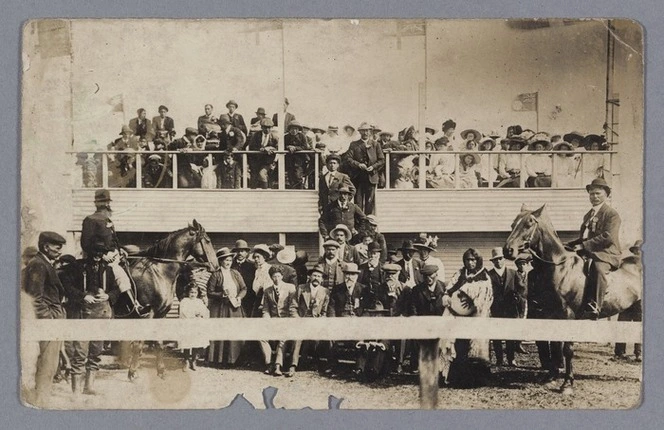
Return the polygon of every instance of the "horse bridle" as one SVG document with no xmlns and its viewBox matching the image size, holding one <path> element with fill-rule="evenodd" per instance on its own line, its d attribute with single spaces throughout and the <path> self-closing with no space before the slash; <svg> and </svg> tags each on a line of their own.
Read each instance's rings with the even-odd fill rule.
<svg viewBox="0 0 664 430">
<path fill-rule="evenodd" d="M 127 256 L 126 259 L 141 259 L 146 258 L 152 261 L 160 262 L 165 263 L 172 263 L 185 264 L 189 265 L 193 267 L 205 267 L 208 271 L 212 272 L 210 262 L 203 262 L 182 260 L 157 257 L 145 256 Z M 197 236 L 196 240 L 193 244 L 200 243 L 202 247 L 202 242 L 204 238 L 204 231 L 199 231 L 201 232 L 197 232 Z"/>
<path fill-rule="evenodd" d="M 559 265 L 563 263 L 568 259 L 565 257 L 560 261 L 558 262 L 545 259 L 538 255 L 534 249 L 529 246 L 539 225 L 537 218 L 531 215 L 530 215 L 533 222 L 533 226 L 531 230 L 530 234 L 526 240 L 524 240 L 524 247 L 520 250 L 529 250 L 532 255 L 539 260 L 545 263 L 556 265 Z"/>
</svg>

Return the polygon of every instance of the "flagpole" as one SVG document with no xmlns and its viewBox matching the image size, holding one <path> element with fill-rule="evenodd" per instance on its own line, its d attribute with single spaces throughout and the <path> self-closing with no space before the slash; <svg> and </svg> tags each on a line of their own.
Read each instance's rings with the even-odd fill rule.
<svg viewBox="0 0 664 430">
<path fill-rule="evenodd" d="M 537 92 L 535 93 L 536 97 L 536 106 L 535 104 L 536 112 L 536 131 L 539 132 L 539 92 Z"/>
</svg>

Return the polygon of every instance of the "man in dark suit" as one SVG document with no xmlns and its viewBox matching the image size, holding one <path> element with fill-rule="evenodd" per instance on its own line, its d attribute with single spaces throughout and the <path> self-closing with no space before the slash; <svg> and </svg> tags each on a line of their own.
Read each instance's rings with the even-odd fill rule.
<svg viewBox="0 0 664 430">
<path fill-rule="evenodd" d="M 212 131 L 218 132 L 219 129 L 218 120 L 212 113 L 213 111 L 213 106 L 210 104 L 206 104 L 204 108 L 205 112 L 205 115 L 199 116 L 197 121 L 197 125 L 198 133 L 202 135 L 207 137 L 209 132 Z"/>
<path fill-rule="evenodd" d="M 521 318 L 524 316 L 526 299 L 526 291 L 527 285 L 516 282 L 517 274 L 515 270 L 506 266 L 502 248 L 498 247 L 492 249 L 491 261 L 494 267 L 487 272 L 492 283 L 493 297 L 493 301 L 491 307 L 491 316 L 499 318 Z M 511 340 L 507 340 L 505 350 L 507 357 L 507 362 L 508 366 L 514 366 L 515 352 L 519 349 L 518 341 Z M 496 365 L 503 365 L 503 340 L 494 340 L 492 341 L 496 358 Z"/>
<path fill-rule="evenodd" d="M 569 242 L 566 247 L 592 258 L 592 262 L 586 284 L 585 300 L 587 304 L 587 309 L 583 316 L 585 318 L 597 319 L 600 313 L 607 286 L 606 276 L 610 270 L 619 268 L 621 256 L 619 239 L 621 219 L 617 211 L 608 205 L 607 199 L 610 195 L 611 189 L 603 178 L 597 178 L 586 186 L 592 208 L 584 217 L 580 230 L 580 235 L 579 239 Z"/>
<path fill-rule="evenodd" d="M 158 136 L 160 131 L 166 131 L 170 135 L 174 130 L 174 120 L 170 117 L 166 115 L 168 112 L 168 108 L 164 105 L 160 105 L 158 109 L 159 115 L 154 117 L 152 120 L 153 132 L 153 136 Z"/>
<path fill-rule="evenodd" d="M 307 140 L 303 132 L 303 128 L 301 124 L 294 120 L 288 125 L 287 132 L 284 138 L 284 143 L 285 149 L 290 153 L 285 155 L 285 164 L 287 187 L 291 189 L 303 189 L 305 185 L 305 180 L 310 158 L 309 154 L 296 154 L 299 152 L 310 150 L 312 149 Z"/>
<path fill-rule="evenodd" d="M 322 237 L 326 238 L 333 228 L 340 224 L 344 224 L 353 233 L 357 232 L 356 226 L 366 219 L 366 216 L 359 206 L 352 202 L 352 195 L 353 191 L 347 187 L 343 186 L 338 189 L 338 199 L 324 207 L 321 215 L 319 219 L 319 231 Z"/>
<path fill-rule="evenodd" d="M 348 175 L 345 174 L 338 171 L 341 161 L 341 157 L 337 154 L 332 153 L 326 159 L 326 166 L 328 171 L 325 175 L 321 175 L 319 181 L 319 201 L 318 203 L 319 213 L 322 213 L 323 209 L 329 204 L 337 201 L 339 197 L 339 189 L 343 187 L 349 188 L 352 187 L 352 183 Z"/>
<path fill-rule="evenodd" d="M 383 283 L 388 279 L 382 268 L 382 264 L 380 259 L 381 253 L 381 248 L 379 244 L 375 242 L 369 243 L 368 250 L 369 260 L 365 263 L 359 266 L 360 273 L 358 278 L 358 282 L 367 287 L 367 291 L 366 298 L 367 302 L 364 307 L 368 309 L 375 309 L 378 298 L 378 291 Z"/>
<path fill-rule="evenodd" d="M 380 146 L 376 141 L 371 138 L 372 132 L 372 128 L 368 123 L 364 122 L 358 128 L 361 138 L 351 143 L 346 155 L 346 159 L 350 169 L 350 176 L 356 188 L 356 192 L 355 201 L 366 214 L 373 214 L 375 209 L 375 189 L 380 179 L 380 175 L 385 163 L 384 155 Z"/>
<path fill-rule="evenodd" d="M 266 112 L 264 108 L 260 107 L 255 111 L 256 116 L 252 118 L 251 117 L 248 138 L 250 139 L 252 135 L 261 131 L 261 121 L 266 118 Z"/>
<path fill-rule="evenodd" d="M 148 140 L 152 140 L 153 135 L 153 131 L 151 121 L 146 118 L 147 114 L 146 110 L 143 108 L 137 109 L 137 117 L 130 119 L 129 123 L 129 127 L 133 132 L 133 134 L 139 138 L 145 138 Z"/>
<path fill-rule="evenodd" d="M 361 258 L 358 250 L 353 246 L 349 242 L 352 236 L 351 232 L 345 224 L 338 224 L 335 228 L 330 231 L 330 237 L 336 241 L 339 245 L 338 254 L 339 260 L 345 263 L 352 263 L 359 265 Z"/>
<path fill-rule="evenodd" d="M 444 310 L 443 299 L 445 291 L 445 284 L 437 278 L 438 267 L 435 265 L 425 265 L 421 270 L 423 281 L 415 286 L 411 292 L 410 301 L 410 315 L 434 315 L 441 316 Z"/>
<path fill-rule="evenodd" d="M 226 105 L 226 107 L 228 110 L 228 115 L 231 121 L 233 127 L 240 129 L 246 136 L 248 132 L 243 116 L 240 113 L 236 112 L 238 106 L 237 102 L 233 100 L 229 100 Z"/>
<path fill-rule="evenodd" d="M 417 250 L 414 246 L 413 241 L 409 240 L 405 240 L 400 249 L 403 258 L 398 263 L 401 268 L 399 275 L 399 280 L 407 287 L 413 288 L 418 284 L 422 283 L 424 279 L 421 273 L 421 270 L 423 266 L 421 260 L 412 258 Z"/>
<path fill-rule="evenodd" d="M 65 238 L 54 232 L 45 231 L 39 234 L 38 245 L 39 252 L 28 263 L 24 270 L 23 289 L 33 300 L 36 319 L 63 319 L 67 316 L 61 303 L 66 294 L 54 266 L 61 254 L 62 247 L 66 242 Z M 36 405 L 43 406 L 44 402 L 50 394 L 52 382 L 58 368 L 60 351 L 62 346 L 62 341 L 39 341 L 40 352 L 37 360 L 35 377 Z"/>
<path fill-rule="evenodd" d="M 233 126 L 230 117 L 227 114 L 221 115 L 218 122 L 221 128 L 219 135 L 219 145 L 218 150 L 225 151 L 235 151 L 244 149 L 246 137 L 243 131 L 238 128 Z"/>
<path fill-rule="evenodd" d="M 270 188 L 271 182 L 275 182 L 273 176 L 273 165 L 275 161 L 275 152 L 278 148 L 278 140 L 272 132 L 273 122 L 268 118 L 263 118 L 260 122 L 260 132 L 253 133 L 250 139 L 247 150 L 252 151 L 260 151 L 262 154 L 252 154 L 248 155 L 248 162 L 251 173 L 251 180 L 250 187 L 266 189 Z"/>
</svg>

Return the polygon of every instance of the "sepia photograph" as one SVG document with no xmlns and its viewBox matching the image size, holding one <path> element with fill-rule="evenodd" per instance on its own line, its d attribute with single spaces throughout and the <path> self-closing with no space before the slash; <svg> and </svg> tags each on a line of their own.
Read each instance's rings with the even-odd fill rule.
<svg viewBox="0 0 664 430">
<path fill-rule="evenodd" d="M 27 21 L 22 28 L 20 219 L 20 394 L 25 407 L 59 410 L 98 409 L 219 409 L 243 401 L 258 409 L 633 409 L 643 401 L 642 355 L 644 94 L 643 26 L 630 19 L 541 19 L 43 19 Z"/>
</svg>

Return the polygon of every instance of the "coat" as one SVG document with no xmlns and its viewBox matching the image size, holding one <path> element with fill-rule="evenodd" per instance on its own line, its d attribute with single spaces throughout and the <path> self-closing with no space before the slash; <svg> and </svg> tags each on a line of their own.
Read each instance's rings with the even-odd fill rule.
<svg viewBox="0 0 664 430">
<path fill-rule="evenodd" d="M 271 165 L 275 160 L 276 155 L 264 153 L 265 154 L 250 154 L 247 161 L 253 174 L 256 175 L 261 168 Z M 262 131 L 252 134 L 247 147 L 248 151 L 261 151 L 263 147 L 262 143 L 263 137 Z M 265 147 L 271 147 L 276 151 L 278 148 L 278 140 L 270 133 Z"/>
<path fill-rule="evenodd" d="M 411 261 L 413 269 L 414 281 L 415 285 L 419 284 L 424 282 L 424 278 L 420 271 L 423 266 L 421 260 L 413 258 L 409 261 Z M 397 263 L 401 268 L 399 275 L 399 280 L 404 283 L 409 282 L 409 273 L 405 270 L 406 264 L 406 260 L 402 259 Z"/>
<path fill-rule="evenodd" d="M 264 318 L 278 318 L 289 317 L 292 302 L 295 300 L 296 292 L 296 288 L 293 284 L 283 283 L 281 286 L 281 293 L 277 299 L 277 297 L 274 285 L 268 287 L 264 290 L 263 297 L 263 305 L 262 314 Z"/>
<path fill-rule="evenodd" d="M 326 288 L 331 289 L 336 285 L 344 281 L 343 266 L 343 262 L 337 258 L 334 263 L 328 263 L 323 255 L 318 262 L 322 265 L 324 272 L 324 277 L 323 284 Z"/>
<path fill-rule="evenodd" d="M 114 227 L 113 223 L 105 211 L 99 210 L 88 216 L 83 220 L 81 236 L 81 248 L 88 256 L 95 252 L 95 245 L 101 241 L 106 251 L 119 250 L 120 246 Z"/>
<path fill-rule="evenodd" d="M 605 202 L 590 221 L 590 211 L 584 215 L 583 222 L 580 229 L 579 240 L 582 247 L 587 252 L 596 260 L 602 261 L 610 264 L 615 268 L 619 267 L 620 263 L 621 251 L 619 239 L 621 219 L 617 211 L 611 207 Z M 586 229 L 588 230 L 588 237 L 584 241 L 583 236 Z"/>
<path fill-rule="evenodd" d="M 158 131 L 163 130 L 170 132 L 174 130 L 174 121 L 170 116 L 165 116 L 163 119 L 159 116 L 155 116 L 152 120 L 153 133 L 156 137 Z"/>
<path fill-rule="evenodd" d="M 34 303 L 35 314 L 38 319 L 61 319 L 65 318 L 65 311 L 61 303 L 65 295 L 65 291 L 54 267 L 48 259 L 40 252 L 29 261 L 25 269 L 23 281 L 23 289 L 27 293 L 34 299 Z"/>
<path fill-rule="evenodd" d="M 241 275 L 237 270 L 231 269 L 230 272 L 237 287 L 237 292 L 235 297 L 229 297 L 224 295 L 224 278 L 221 271 L 213 272 L 208 280 L 207 285 L 208 306 L 210 311 L 210 317 L 215 318 L 240 317 L 244 317 L 244 311 L 240 303 L 247 293 L 247 287 Z M 237 306 L 230 302 L 234 298 L 238 300 Z"/>
<path fill-rule="evenodd" d="M 290 305 L 289 313 L 291 317 L 322 317 L 326 316 L 329 303 L 329 290 L 321 285 L 312 291 L 312 287 L 310 283 L 305 283 L 297 287 L 294 299 Z"/>
<path fill-rule="evenodd" d="M 285 118 L 284 121 L 284 125 L 281 130 L 287 131 L 290 123 L 295 120 L 295 116 L 289 112 L 284 112 L 286 113 L 280 114 L 275 113 L 272 118 L 272 120 L 274 124 L 274 126 L 278 126 L 278 118 Z"/>
<path fill-rule="evenodd" d="M 330 184 L 328 186 L 328 174 L 319 176 L 319 198 L 318 205 L 320 213 L 329 204 L 337 201 L 339 196 L 338 189 L 344 186 L 351 188 L 352 184 L 349 176 L 343 173 L 337 171 L 334 174 Z"/>
<path fill-rule="evenodd" d="M 102 262 L 95 266 L 94 263 L 86 259 L 81 259 L 64 267 L 59 274 L 59 278 L 62 284 L 67 300 L 67 303 L 65 307 L 67 312 L 67 318 L 74 319 L 79 319 L 84 317 L 82 313 L 85 307 L 83 299 L 87 295 L 97 295 L 99 289 L 103 289 L 109 297 L 108 302 L 112 306 L 116 303 L 121 293 L 116 282 L 111 268 Z"/>
<path fill-rule="evenodd" d="M 349 202 L 346 208 L 342 208 L 337 201 L 335 201 L 325 206 L 319 220 L 319 232 L 324 238 L 328 237 L 330 231 L 335 228 L 337 224 L 343 224 L 347 226 L 352 233 L 355 228 L 356 224 L 360 224 L 362 221 L 366 220 L 366 216 L 360 207 L 354 203 Z"/>
<path fill-rule="evenodd" d="M 135 136 L 142 137 L 146 137 L 153 132 L 152 124 L 150 120 L 146 118 L 143 122 L 139 124 L 139 118 L 132 118 L 129 122 L 128 126 L 133 131 Z M 150 140 L 152 139 L 147 139 Z"/>
<path fill-rule="evenodd" d="M 495 317 L 510 318 L 517 318 L 522 317 L 524 313 L 527 294 L 527 278 L 525 283 L 518 278 L 516 270 L 506 267 L 501 277 L 494 268 L 487 272 L 492 283 L 493 297 L 493 301 L 491 307 L 491 316 Z"/>
<path fill-rule="evenodd" d="M 366 287 L 361 284 L 356 282 L 352 294 L 349 294 L 347 284 L 344 282 L 334 286 L 330 294 L 329 302 L 327 312 L 327 317 L 337 317 L 362 316 L 363 310 L 362 306 Z"/>
<path fill-rule="evenodd" d="M 442 315 L 445 308 L 443 305 L 442 300 L 445 290 L 444 283 L 437 280 L 433 292 L 429 291 L 427 284 L 423 282 L 414 287 L 410 296 L 410 315 L 416 315 L 420 316 L 425 315 Z"/>
<path fill-rule="evenodd" d="M 372 139 L 369 139 L 369 149 L 362 140 L 351 142 L 349 149 L 346 153 L 345 157 L 350 168 L 350 176 L 354 183 L 367 181 L 375 186 L 379 181 L 381 172 L 385 165 L 385 157 L 379 144 Z M 360 169 L 361 162 L 365 164 L 369 167 L 373 167 L 373 172 L 367 172 Z"/>
<path fill-rule="evenodd" d="M 231 115 L 229 112 L 228 114 L 231 120 L 232 126 L 241 130 L 246 136 L 248 132 L 245 122 L 245 121 L 242 115 L 236 112 L 235 112 Z"/>
<path fill-rule="evenodd" d="M 223 129 L 219 134 L 219 143 L 218 150 L 225 151 L 233 149 L 238 150 L 243 150 L 245 146 L 246 141 L 246 137 L 244 133 L 239 128 L 231 126 L 229 130 Z"/>
</svg>

